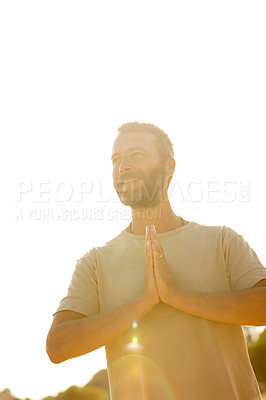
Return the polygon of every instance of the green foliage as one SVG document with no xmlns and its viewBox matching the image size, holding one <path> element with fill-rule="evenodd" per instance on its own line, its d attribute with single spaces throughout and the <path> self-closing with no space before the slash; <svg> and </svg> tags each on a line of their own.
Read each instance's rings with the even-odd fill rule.
<svg viewBox="0 0 266 400">
<path fill-rule="evenodd" d="M 109 391 L 109 387 L 107 370 L 104 369 L 97 372 L 92 378 L 88 384 L 83 387 L 71 386 L 64 392 L 59 393 L 56 397 L 50 396 L 43 398 L 42 400 L 110 400 Z M 7 400 L 21 400 L 14 397 L 9 389 L 6 389 L 0 393 L 0 399 Z M 29 398 L 24 400 L 30 400 Z"/>
<path fill-rule="evenodd" d="M 250 342 L 248 346 L 249 354 L 253 368 L 260 386 L 261 390 L 265 391 L 266 389 L 266 327 L 262 333 L 261 333 L 258 341 L 254 342 Z"/>
<path fill-rule="evenodd" d="M 109 398 L 105 390 L 104 389 L 91 386 L 89 387 L 82 387 L 72 386 L 63 393 L 60 394 L 57 398 L 57 400 L 106 400 Z"/>
</svg>

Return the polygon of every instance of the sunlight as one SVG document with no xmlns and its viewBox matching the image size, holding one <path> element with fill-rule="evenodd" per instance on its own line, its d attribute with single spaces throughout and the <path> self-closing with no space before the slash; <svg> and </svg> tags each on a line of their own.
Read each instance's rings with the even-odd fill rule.
<svg viewBox="0 0 266 400">
<path fill-rule="evenodd" d="M 0 391 L 8 387 L 17 396 L 37 400 L 64 390 L 71 385 L 85 385 L 97 371 L 107 366 L 103 347 L 87 355 L 55 365 L 50 362 L 45 350 L 46 336 L 59 303 L 66 293 L 77 260 L 93 247 L 101 246 L 119 234 L 129 223 L 131 216 L 129 209 L 120 204 L 112 183 L 111 151 L 117 127 L 128 121 L 142 121 L 156 124 L 169 134 L 175 147 L 176 169 L 170 188 L 174 212 L 187 220 L 209 225 L 228 225 L 246 238 L 264 264 L 266 259 L 264 232 L 265 220 L 265 173 L 262 163 L 266 156 L 262 140 L 265 130 L 265 56 L 263 51 L 266 25 L 261 3 L 225 2 L 145 2 L 128 3 L 121 0 L 88 3 L 17 1 L 1 3 L 0 24 L 4 39 L 1 44 L 2 64 L 2 122 L 6 149 L 2 157 L 2 225 L 5 238 L 3 248 L 0 290 L 3 323 L 0 331 L 1 377 Z M 114 369 L 118 376 L 128 370 L 143 378 L 144 388 L 154 381 L 162 400 L 174 399 L 160 368 L 141 356 L 142 344 L 135 331 L 125 349 L 127 356 L 119 360 Z M 253 327 L 254 341 L 265 327 Z M 125 392 L 132 386 L 125 380 Z M 132 328 L 138 328 L 138 321 L 133 321 Z"/>
</svg>

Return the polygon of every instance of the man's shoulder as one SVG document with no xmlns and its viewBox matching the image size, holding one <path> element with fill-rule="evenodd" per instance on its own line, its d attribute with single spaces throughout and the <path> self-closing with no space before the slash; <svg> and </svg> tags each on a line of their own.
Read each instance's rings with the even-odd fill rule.
<svg viewBox="0 0 266 400">
<path fill-rule="evenodd" d="M 91 256 L 94 258 L 101 255 L 106 255 L 111 252 L 115 249 L 119 248 L 122 244 L 124 238 L 123 233 L 123 231 L 118 234 L 118 235 L 102 244 L 100 244 L 94 247 L 87 253 L 86 254 L 88 257 Z"/>
<path fill-rule="evenodd" d="M 118 248 L 121 243 L 121 232 L 120 234 L 105 243 L 94 246 L 84 253 L 83 256 L 78 259 L 77 262 L 80 266 L 84 266 L 85 267 L 89 265 L 97 265 L 98 263 L 99 258 L 106 257 L 112 253 L 114 249 Z"/>
<path fill-rule="evenodd" d="M 236 236 L 240 236 L 235 230 L 230 227 L 226 225 L 208 225 L 197 223 L 196 222 L 194 227 L 196 235 L 197 234 L 215 236 L 220 236 L 225 240 L 229 239 Z"/>
<path fill-rule="evenodd" d="M 219 232 L 223 231 L 226 227 L 222 225 L 207 225 L 202 223 L 194 222 L 193 221 L 193 226 L 194 230 L 198 231 L 199 232 Z"/>
</svg>

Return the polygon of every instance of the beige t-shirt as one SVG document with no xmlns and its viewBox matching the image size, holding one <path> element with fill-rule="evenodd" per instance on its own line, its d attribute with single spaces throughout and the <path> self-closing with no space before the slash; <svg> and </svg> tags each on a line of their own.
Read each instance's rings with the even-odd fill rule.
<svg viewBox="0 0 266 400">
<path fill-rule="evenodd" d="M 257 382 L 250 363 L 242 328 L 238 325 L 219 323 L 191 315 L 161 302 L 137 322 L 137 327 L 132 326 L 116 339 L 105 345 L 112 400 L 256 400 L 261 398 Z M 172 231 L 159 234 L 159 239 L 163 247 L 165 255 L 178 289 L 186 291 L 208 293 L 228 293 L 249 288 L 266 277 L 266 270 L 261 264 L 257 256 L 244 239 L 229 227 L 206 226 L 191 222 L 187 225 Z M 57 311 L 70 310 L 91 316 L 116 308 L 141 296 L 144 285 L 145 257 L 145 237 L 122 231 L 121 234 L 102 247 L 94 248 L 84 255 L 77 263 L 67 295 L 61 302 Z"/>
</svg>

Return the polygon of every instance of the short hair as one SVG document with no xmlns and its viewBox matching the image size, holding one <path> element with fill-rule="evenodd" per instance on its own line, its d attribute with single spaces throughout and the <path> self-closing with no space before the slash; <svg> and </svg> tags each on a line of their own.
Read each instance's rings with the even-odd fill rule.
<svg viewBox="0 0 266 400">
<path fill-rule="evenodd" d="M 167 134 L 161 129 L 157 126 L 153 124 L 149 123 L 141 123 L 136 121 L 134 122 L 128 122 L 121 125 L 117 130 L 117 135 L 130 132 L 137 132 L 142 133 L 147 132 L 152 134 L 155 138 L 155 143 L 161 158 L 163 162 L 169 158 L 174 157 L 174 151 L 173 144 Z"/>
</svg>

